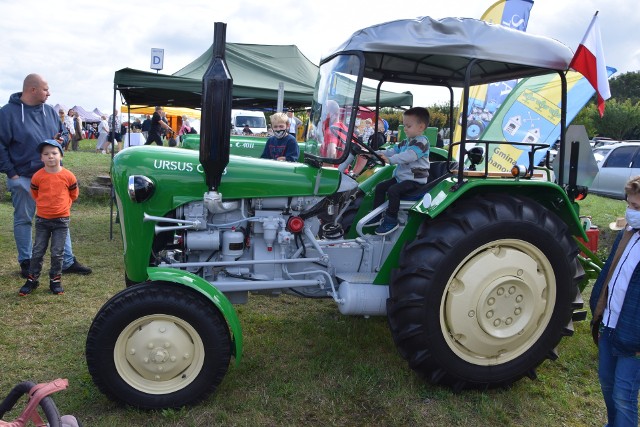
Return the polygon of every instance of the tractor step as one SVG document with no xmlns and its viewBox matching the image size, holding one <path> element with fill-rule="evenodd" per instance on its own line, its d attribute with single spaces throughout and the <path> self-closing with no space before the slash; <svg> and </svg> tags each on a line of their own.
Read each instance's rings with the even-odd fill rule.
<svg viewBox="0 0 640 427">
<path fill-rule="evenodd" d="M 346 281 L 351 283 L 366 284 L 372 284 L 374 280 L 377 275 L 377 273 L 344 272 L 342 273 L 336 273 L 336 277 L 338 278 L 340 282 Z"/>
<path fill-rule="evenodd" d="M 585 310 L 576 310 L 578 311 L 574 311 L 572 315 L 572 320 L 575 321 L 582 321 L 586 320 L 587 316 L 587 311 Z"/>
<path fill-rule="evenodd" d="M 584 307 L 584 301 L 581 293 L 579 291 L 575 299 L 572 303 L 572 309 L 577 310 L 575 309 L 580 309 Z"/>
</svg>

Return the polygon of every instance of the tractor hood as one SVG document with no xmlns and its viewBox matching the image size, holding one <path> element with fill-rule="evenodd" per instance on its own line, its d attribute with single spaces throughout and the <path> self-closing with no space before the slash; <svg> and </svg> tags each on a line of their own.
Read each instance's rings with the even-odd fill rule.
<svg viewBox="0 0 640 427">
<path fill-rule="evenodd" d="M 322 195 L 334 194 L 340 184 L 341 174 L 336 168 L 317 168 L 302 164 L 236 156 L 231 155 L 229 163 L 222 173 L 222 178 L 219 190 L 225 200 L 243 198 Z M 148 203 L 152 204 L 163 199 L 172 199 L 173 207 L 190 200 L 200 199 L 208 189 L 203 178 L 204 170 L 199 161 L 197 152 L 178 148 L 142 146 L 127 148 L 114 157 L 112 168 L 112 179 L 116 191 L 126 193 L 129 176 L 140 175 L 150 178 L 154 183 L 156 190 Z M 120 194 L 120 198 L 128 198 L 127 194 Z M 166 205 L 159 210 L 168 210 Z"/>
</svg>

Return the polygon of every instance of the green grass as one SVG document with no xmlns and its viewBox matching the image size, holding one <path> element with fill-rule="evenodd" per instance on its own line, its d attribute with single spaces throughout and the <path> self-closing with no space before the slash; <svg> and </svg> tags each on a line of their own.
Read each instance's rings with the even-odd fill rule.
<svg viewBox="0 0 640 427">
<path fill-rule="evenodd" d="M 586 216 L 591 216 L 593 225 L 597 225 L 599 232 L 599 241 L 597 255 L 604 260 L 608 256 L 609 250 L 618 232 L 609 229 L 609 224 L 614 221 L 619 217 L 624 217 L 626 206 L 627 206 L 625 201 L 606 198 L 593 195 L 588 195 L 585 199 L 579 202 L 580 208 L 580 214 Z"/>
<path fill-rule="evenodd" d="M 591 340 L 587 321 L 577 324 L 574 336 L 563 340 L 559 347 L 560 358 L 556 362 L 547 361 L 537 370 L 538 380 L 521 380 L 507 390 L 470 391 L 454 394 L 446 388 L 432 386 L 419 379 L 397 353 L 384 318 L 347 317 L 340 315 L 333 301 L 279 297 L 251 296 L 247 305 L 236 306 L 243 329 L 245 343 L 244 358 L 239 366 L 232 365 L 217 392 L 199 405 L 178 410 L 144 412 L 118 405 L 106 399 L 93 384 L 87 369 L 84 354 L 85 339 L 93 317 L 106 300 L 124 288 L 122 245 L 117 224 L 113 241 L 109 237 L 109 202 L 82 197 L 73 207 L 71 226 L 75 254 L 95 271 L 89 276 L 63 276 L 64 296 L 51 296 L 45 286 L 26 298 L 17 297 L 17 290 L 23 281 L 19 276 L 12 231 L 12 207 L 6 196 L 0 206 L 0 249 L 6 260 L 0 271 L 0 397 L 22 380 L 45 382 L 60 377 L 69 378 L 70 388 L 53 396 L 62 413 L 74 414 L 87 426 L 296 426 L 300 425 L 373 426 L 592 426 L 605 424 L 605 413 L 597 378 L 597 351 Z M 581 203 L 582 215 L 591 215 L 604 234 L 609 223 L 624 212 L 624 202 L 590 196 Z M 87 151 L 64 155 L 68 166 L 80 179 L 89 180 L 96 174 L 108 170 L 109 158 Z M 2 418 L 10 421 L 18 415 L 16 410 Z"/>
</svg>

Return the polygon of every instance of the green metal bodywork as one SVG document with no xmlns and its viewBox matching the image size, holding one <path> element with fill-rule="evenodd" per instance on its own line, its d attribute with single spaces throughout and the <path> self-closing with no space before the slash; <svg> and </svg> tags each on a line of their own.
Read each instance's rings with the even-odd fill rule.
<svg viewBox="0 0 640 427">
<path fill-rule="evenodd" d="M 457 186 L 457 176 L 442 180 L 429 190 L 432 202 L 427 208 L 422 204 L 422 200 L 418 200 L 410 210 L 407 223 L 398 241 L 384 262 L 374 282 L 376 284 L 388 284 L 392 269 L 397 267 L 401 249 L 405 243 L 414 239 L 418 229 L 426 217 L 433 219 L 446 211 L 448 207 L 459 199 L 498 193 L 515 194 L 533 199 L 557 215 L 567 224 L 572 235 L 588 240 L 579 217 L 579 206 L 571 201 L 564 190 L 555 183 L 528 179 L 500 178 L 468 178 L 462 186 Z M 394 166 L 386 166 L 360 184 L 360 189 L 366 193 L 353 222 L 357 221 L 372 210 L 375 186 L 380 182 L 389 179 L 392 175 Z M 357 236 L 355 227 L 352 227 L 346 237 L 353 238 Z"/>
<path fill-rule="evenodd" d="M 167 268 L 149 267 L 147 271 L 149 279 L 153 281 L 161 281 L 175 283 L 191 288 L 205 296 L 208 299 L 218 308 L 226 320 L 230 329 L 233 346 L 232 350 L 236 361 L 237 366 L 240 362 L 243 351 L 243 344 L 242 331 L 240 323 L 234 308 L 225 295 L 205 280 L 200 277 L 186 271 Z"/>
<path fill-rule="evenodd" d="M 504 193 L 527 197 L 535 200 L 560 217 L 568 226 L 572 234 L 586 239 L 587 237 L 578 215 L 578 206 L 569 199 L 566 193 L 557 184 L 546 181 L 538 181 L 526 179 L 484 178 L 470 178 L 460 187 L 456 189 L 457 178 L 447 178 L 436 185 L 430 192 L 432 199 L 430 207 L 424 207 L 421 203 L 417 203 L 412 210 L 434 218 L 442 213 L 454 202 L 462 197 L 482 196 L 491 193 Z"/>
<path fill-rule="evenodd" d="M 153 216 L 165 216 L 179 206 L 192 201 L 201 201 L 208 190 L 199 160 L 197 151 L 175 148 L 145 146 L 127 148 L 114 157 L 111 171 L 123 236 L 125 265 L 127 276 L 133 283 L 147 280 L 147 268 L 153 240 L 155 222 L 143 222 L 144 213 Z M 315 168 L 299 163 L 279 162 L 270 160 L 231 156 L 218 190 L 224 201 L 249 198 L 303 196 L 315 195 L 326 196 L 334 193 L 340 184 L 340 172 L 334 168 Z M 128 193 L 128 179 L 135 174 L 150 177 L 156 188 L 149 199 L 141 203 L 132 202 Z"/>
<path fill-rule="evenodd" d="M 144 146 L 128 148 L 115 156 L 111 171 L 122 227 L 126 275 L 132 282 L 141 282 L 150 279 L 168 281 L 193 288 L 211 300 L 225 316 L 232 332 L 237 360 L 242 352 L 242 339 L 240 325 L 232 305 L 220 291 L 203 279 L 184 270 L 148 267 L 154 235 L 155 222 L 143 222 L 143 215 L 168 216 L 179 206 L 194 201 L 201 201 L 207 189 L 197 151 L 174 148 Z M 433 202 L 425 207 L 419 199 L 410 210 L 407 223 L 396 244 L 384 262 L 373 283 L 383 285 L 389 284 L 391 271 L 397 267 L 402 246 L 414 239 L 421 224 L 446 212 L 447 208 L 459 199 L 495 193 L 519 194 L 535 200 L 557 214 L 568 226 L 572 235 L 588 239 L 581 225 L 577 203 L 573 203 L 562 188 L 551 182 L 526 179 L 480 177 L 466 179 L 463 185 L 458 185 L 457 177 L 453 176 L 440 181 L 429 192 Z M 329 196 L 337 191 L 342 175 L 336 168 L 319 168 L 299 163 L 279 162 L 257 158 L 231 156 L 219 189 L 224 201 L 252 198 L 309 196 Z M 378 183 L 391 177 L 394 166 L 384 166 L 359 184 L 365 196 L 354 219 L 354 223 L 371 211 L 375 187 Z M 155 189 L 149 199 L 139 203 L 130 200 L 128 192 L 128 180 L 131 175 L 144 175 L 153 181 Z M 432 160 L 441 160 L 446 151 L 433 148 L 431 156 Z M 352 227 L 346 238 L 355 238 L 355 227 Z"/>
<path fill-rule="evenodd" d="M 235 135 L 230 136 L 230 153 L 234 155 L 258 158 L 262 155 L 268 137 Z M 183 136 L 182 143 L 182 148 L 193 150 L 199 150 L 200 144 L 200 134 L 187 134 Z M 312 141 L 306 142 L 298 141 L 301 154 L 299 160 L 301 163 L 303 159 L 302 153 L 306 152 L 317 153 L 317 141 Z"/>
<path fill-rule="evenodd" d="M 437 147 L 436 146 L 437 141 L 438 127 L 427 127 L 423 133 L 423 135 L 427 137 L 430 143 L 431 148 Z M 401 141 L 407 137 L 404 131 L 404 125 L 399 123 L 398 127 L 398 131 L 397 140 Z"/>
</svg>

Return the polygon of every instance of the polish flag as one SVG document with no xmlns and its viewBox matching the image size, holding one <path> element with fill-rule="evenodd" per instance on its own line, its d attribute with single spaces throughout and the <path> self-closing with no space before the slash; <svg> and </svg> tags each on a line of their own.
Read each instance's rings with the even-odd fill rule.
<svg viewBox="0 0 640 427">
<path fill-rule="evenodd" d="M 580 44 L 569 66 L 569 67 L 582 74 L 590 83 L 596 91 L 598 109 L 601 117 L 603 116 L 605 108 L 605 100 L 611 98 L 605 59 L 602 44 L 600 30 L 597 18 L 598 13 L 596 12 L 581 43 Z"/>
</svg>

